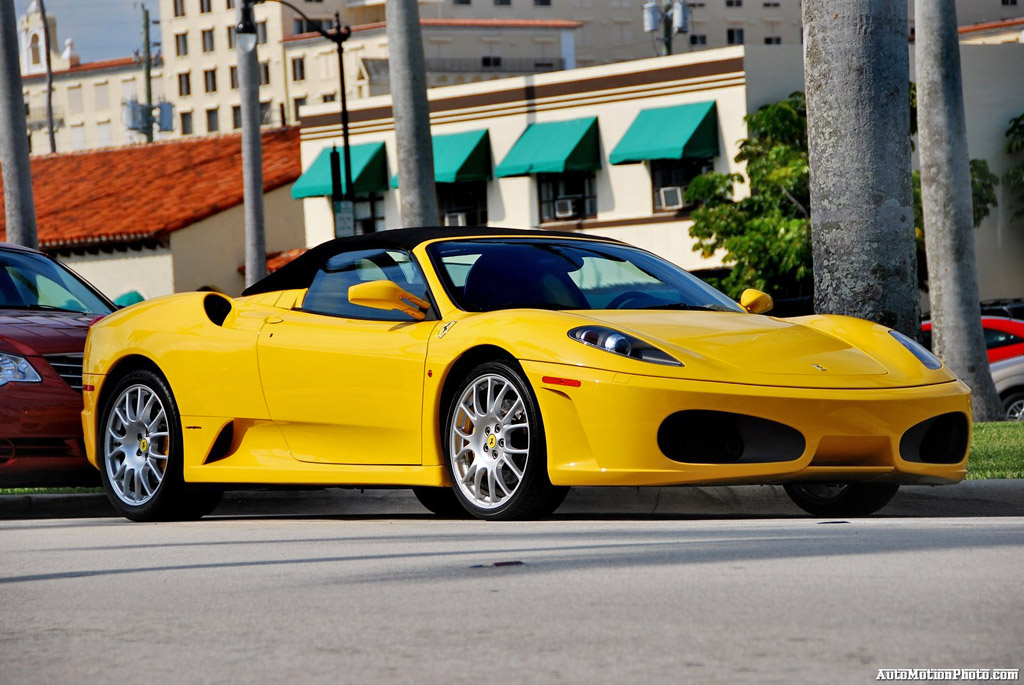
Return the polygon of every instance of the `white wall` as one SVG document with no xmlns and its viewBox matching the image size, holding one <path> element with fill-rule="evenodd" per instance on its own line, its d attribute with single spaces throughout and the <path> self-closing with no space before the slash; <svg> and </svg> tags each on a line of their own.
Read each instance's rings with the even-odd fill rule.
<svg viewBox="0 0 1024 685">
<path fill-rule="evenodd" d="M 110 298 L 114 299 L 130 290 L 136 290 L 147 299 L 174 293 L 174 280 L 171 250 L 165 247 L 117 250 L 111 253 L 58 255 L 58 259 L 66 264 Z"/>
</svg>

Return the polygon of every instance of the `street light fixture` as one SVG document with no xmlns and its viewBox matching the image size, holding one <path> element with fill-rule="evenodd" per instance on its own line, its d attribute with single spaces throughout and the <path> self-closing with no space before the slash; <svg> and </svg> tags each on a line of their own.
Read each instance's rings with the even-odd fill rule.
<svg viewBox="0 0 1024 685">
<path fill-rule="evenodd" d="M 349 136 L 349 115 L 347 105 L 344 62 L 343 57 L 344 43 L 351 35 L 350 27 L 341 25 L 339 12 L 334 12 L 334 28 L 326 31 L 319 23 L 314 21 L 300 9 L 286 0 L 242 0 L 240 8 L 240 20 L 236 28 L 236 38 L 243 50 L 250 51 L 254 48 L 257 40 L 257 30 L 254 18 L 254 5 L 269 1 L 277 2 L 291 9 L 303 19 L 307 26 L 311 26 L 322 36 L 335 44 L 337 50 L 340 82 L 342 135 L 343 139 L 344 171 L 344 188 L 342 188 L 340 169 L 341 166 L 336 146 L 331 152 L 332 188 L 332 199 L 335 217 L 335 235 L 353 235 L 355 231 L 351 155 Z"/>
</svg>

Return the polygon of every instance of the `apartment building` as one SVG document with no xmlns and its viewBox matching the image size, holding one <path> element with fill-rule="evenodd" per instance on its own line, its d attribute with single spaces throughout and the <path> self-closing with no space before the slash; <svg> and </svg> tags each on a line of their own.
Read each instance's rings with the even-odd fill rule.
<svg viewBox="0 0 1024 685">
<path fill-rule="evenodd" d="M 50 14 L 48 21 L 51 47 L 50 58 L 53 75 L 53 91 L 52 98 L 57 153 L 129 144 L 143 140 L 141 134 L 128 130 L 124 122 L 123 111 L 124 103 L 144 96 L 143 66 L 132 57 L 92 62 L 80 62 L 71 38 L 60 40 L 56 18 Z M 34 0 L 18 20 L 18 40 L 31 154 L 46 154 L 50 152 L 47 125 L 45 95 L 45 43 L 43 35 L 43 18 Z M 154 102 L 162 95 L 160 68 L 153 70 L 154 80 Z"/>
</svg>

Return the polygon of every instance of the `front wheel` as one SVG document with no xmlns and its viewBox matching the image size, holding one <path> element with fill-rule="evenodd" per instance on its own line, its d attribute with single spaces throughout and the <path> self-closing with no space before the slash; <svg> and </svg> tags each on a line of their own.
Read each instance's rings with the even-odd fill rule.
<svg viewBox="0 0 1024 685">
<path fill-rule="evenodd" d="M 859 483 L 792 483 L 784 485 L 785 491 L 795 504 L 805 511 L 813 515 L 823 517 L 845 517 L 866 516 L 876 512 L 886 505 L 895 495 L 899 488 L 899 484 Z"/>
<path fill-rule="evenodd" d="M 149 521 L 198 518 L 212 511 L 220 499 L 221 490 L 211 487 L 187 489 L 184 483 L 180 417 L 170 389 L 162 377 L 150 370 L 140 369 L 129 373 L 118 381 L 102 411 L 97 444 L 102 482 L 109 500 L 119 513 L 133 521 Z"/>
<path fill-rule="evenodd" d="M 550 514 L 561 502 L 569 489 L 552 486 L 547 474 L 546 445 L 542 420 L 533 395 L 521 372 L 509 362 L 497 361 L 479 365 L 470 372 L 451 399 L 446 416 L 444 437 L 445 464 L 455 497 L 471 515 L 484 519 L 508 519 Z"/>
<path fill-rule="evenodd" d="M 1004 398 L 1003 402 L 1005 411 L 1005 417 L 1007 421 L 1024 421 L 1024 391 L 1020 391 L 1011 394 Z"/>
</svg>

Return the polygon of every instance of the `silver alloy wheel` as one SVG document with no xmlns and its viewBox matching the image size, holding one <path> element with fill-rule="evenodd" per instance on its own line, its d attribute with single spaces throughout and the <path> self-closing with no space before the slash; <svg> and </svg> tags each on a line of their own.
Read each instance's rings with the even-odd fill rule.
<svg viewBox="0 0 1024 685">
<path fill-rule="evenodd" d="M 1024 421 L 1024 399 L 1019 399 L 1008 406 L 1006 410 L 1006 419 L 1009 421 Z"/>
<path fill-rule="evenodd" d="M 160 399 L 149 386 L 141 384 L 128 386 L 114 401 L 106 423 L 104 441 L 104 459 L 107 476 L 114 492 L 121 501 L 132 506 L 139 506 L 149 501 L 156 493 L 166 474 L 170 444 L 168 416 Z"/>
<path fill-rule="evenodd" d="M 449 452 L 457 488 L 475 506 L 485 509 L 495 509 L 507 502 L 521 486 L 528 460 L 531 434 L 528 415 L 521 395 L 509 379 L 497 374 L 486 374 L 478 377 L 467 387 L 459 399 L 449 427 Z"/>
</svg>

